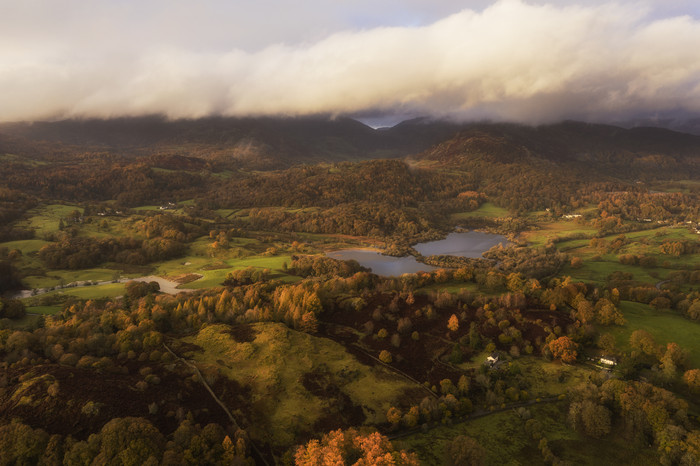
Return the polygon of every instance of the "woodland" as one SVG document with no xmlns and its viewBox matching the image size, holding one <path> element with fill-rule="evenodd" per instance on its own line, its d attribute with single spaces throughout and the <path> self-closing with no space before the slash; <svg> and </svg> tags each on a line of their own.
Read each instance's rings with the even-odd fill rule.
<svg viewBox="0 0 700 466">
<path fill-rule="evenodd" d="M 415 120 L 377 131 L 347 118 L 167 120 L 152 118 L 0 124 L 0 464 L 151 464 L 298 464 L 473 465 L 496 464 L 634 464 L 694 465 L 700 463 L 700 193 L 700 137 L 657 128 L 625 128 L 574 122 L 543 126 Z M 476 259 L 445 255 L 423 257 L 413 247 L 416 243 L 443 238 L 456 229 L 497 233 L 508 237 L 508 246 L 495 246 Z M 348 248 L 369 248 L 390 256 L 412 256 L 438 270 L 382 277 L 357 262 L 332 259 L 325 253 Z M 150 276 L 176 283 L 177 293 L 166 292 Z"/>
</svg>

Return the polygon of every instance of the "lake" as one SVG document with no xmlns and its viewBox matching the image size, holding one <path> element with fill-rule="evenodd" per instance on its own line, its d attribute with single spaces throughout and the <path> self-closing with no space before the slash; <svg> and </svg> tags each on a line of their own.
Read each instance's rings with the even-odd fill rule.
<svg viewBox="0 0 700 466">
<path fill-rule="evenodd" d="M 482 254 L 498 244 L 508 245 L 505 236 L 475 231 L 470 231 L 466 232 L 455 232 L 451 233 L 443 240 L 415 244 L 414 249 L 424 256 L 437 255 L 447 255 L 471 258 L 480 258 Z"/>
<path fill-rule="evenodd" d="M 507 245 L 507 240 L 504 236 L 473 231 L 451 233 L 443 240 L 420 243 L 413 246 L 422 256 L 437 255 L 448 255 L 472 258 L 477 258 L 492 247 L 498 244 Z M 362 249 L 346 249 L 327 253 L 329 257 L 342 260 L 355 260 L 363 266 L 371 269 L 375 274 L 385 276 L 399 276 L 406 273 L 415 273 L 421 271 L 428 272 L 438 269 L 436 267 L 419 262 L 412 256 L 396 257 L 386 256 L 374 250 Z"/>
<path fill-rule="evenodd" d="M 421 271 L 429 272 L 438 268 L 436 267 L 419 262 L 413 256 L 395 257 L 382 255 L 378 251 L 363 249 L 346 249 L 327 253 L 329 257 L 342 260 L 355 260 L 363 266 L 371 269 L 374 274 L 385 276 L 399 276 L 406 273 L 415 273 Z"/>
</svg>

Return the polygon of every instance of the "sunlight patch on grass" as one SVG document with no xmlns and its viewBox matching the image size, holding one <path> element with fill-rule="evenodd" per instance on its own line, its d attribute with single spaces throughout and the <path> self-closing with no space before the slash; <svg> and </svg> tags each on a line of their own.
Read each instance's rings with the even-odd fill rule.
<svg viewBox="0 0 700 466">
<path fill-rule="evenodd" d="M 653 336 L 658 344 L 677 343 L 680 347 L 689 351 L 690 365 L 694 368 L 700 368 L 700 327 L 700 323 L 694 322 L 670 311 L 658 311 L 645 304 L 626 301 L 621 301 L 620 308 L 627 322 L 624 327 L 610 327 L 604 330 L 612 334 L 616 339 L 617 348 L 624 351 L 630 351 L 629 338 L 633 331 L 640 329 L 645 330 Z"/>
<path fill-rule="evenodd" d="M 250 342 L 237 342 L 228 332 L 229 326 L 220 324 L 204 326 L 197 335 L 182 340 L 203 347 L 204 352 L 194 352 L 187 355 L 200 363 L 216 366 L 226 376 L 244 385 L 250 386 L 252 391 L 252 403 L 256 406 L 259 422 L 254 429 L 254 436 L 267 436 L 274 444 L 283 445 L 293 443 L 299 429 L 308 430 L 327 411 L 329 400 L 322 399 L 308 392 L 301 382 L 304 374 L 317 370 L 326 371 L 334 376 L 340 389 L 350 397 L 354 403 L 362 406 L 369 417 L 368 421 L 383 421 L 387 410 L 406 389 L 414 386 L 382 367 L 371 367 L 361 364 L 340 345 L 330 340 L 295 331 L 280 323 L 256 323 L 251 325 L 256 337 Z"/>
</svg>

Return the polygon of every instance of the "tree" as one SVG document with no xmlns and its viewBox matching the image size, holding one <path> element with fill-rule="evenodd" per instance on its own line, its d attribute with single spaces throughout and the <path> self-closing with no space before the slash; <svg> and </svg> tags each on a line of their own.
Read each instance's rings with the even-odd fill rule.
<svg viewBox="0 0 700 466">
<path fill-rule="evenodd" d="M 575 317 L 583 323 L 589 323 L 594 321 L 595 315 L 595 310 L 591 302 L 584 298 L 579 301 L 576 306 L 577 311 Z"/>
<path fill-rule="evenodd" d="M 312 312 L 307 312 L 303 314 L 300 325 L 300 330 L 307 333 L 312 334 L 316 333 L 318 330 L 318 321 L 315 314 Z"/>
<path fill-rule="evenodd" d="M 598 346 L 605 352 L 610 354 L 614 354 L 617 352 L 615 339 L 611 333 L 605 333 L 600 336 L 598 340 Z"/>
<path fill-rule="evenodd" d="M 44 451 L 49 439 L 49 435 L 41 429 L 34 429 L 15 420 L 7 424 L 0 427 L 0 464 L 36 464 Z"/>
<path fill-rule="evenodd" d="M 89 443 L 99 443 L 98 453 L 94 460 L 95 464 L 111 464 L 138 465 L 153 461 L 152 458 L 158 461 L 162 455 L 165 440 L 160 432 L 148 420 L 141 418 L 114 418 L 101 429 L 99 438 L 90 437 Z"/>
<path fill-rule="evenodd" d="M 392 426 L 393 429 L 397 428 L 402 418 L 402 413 L 398 408 L 394 407 L 390 407 L 388 411 L 386 416 L 388 421 Z"/>
<path fill-rule="evenodd" d="M 634 331 L 630 336 L 630 345 L 632 349 L 651 356 L 656 356 L 657 352 L 657 345 L 653 337 L 650 333 L 643 329 L 639 329 Z"/>
<path fill-rule="evenodd" d="M 687 351 L 681 349 L 679 345 L 673 342 L 667 344 L 666 351 L 660 359 L 662 370 L 667 379 L 674 379 L 679 368 L 684 368 L 687 363 L 688 355 Z"/>
<path fill-rule="evenodd" d="M 575 402 L 571 404 L 569 412 L 570 421 L 575 428 L 582 431 L 587 435 L 594 438 L 600 438 L 610 433 L 611 429 L 611 413 L 607 408 L 601 405 L 597 404 L 590 400 L 585 400 L 581 402 Z"/>
<path fill-rule="evenodd" d="M 554 358 L 558 358 L 565 363 L 574 363 L 576 360 L 578 355 L 577 353 L 578 345 L 567 336 L 562 336 L 550 342 L 548 346 Z"/>
<path fill-rule="evenodd" d="M 700 394 L 700 369 L 692 369 L 685 372 L 683 376 L 683 380 L 690 390 L 696 394 Z"/>
<path fill-rule="evenodd" d="M 474 439 L 467 436 L 461 435 L 454 438 L 447 446 L 445 452 L 445 464 L 452 466 L 480 466 L 485 464 L 486 450 Z"/>
<path fill-rule="evenodd" d="M 390 352 L 386 350 L 382 350 L 379 355 L 380 362 L 381 361 L 385 363 L 388 364 L 392 362 L 392 356 Z"/>
<path fill-rule="evenodd" d="M 294 456 L 295 464 L 299 466 L 316 466 L 354 464 L 359 465 L 377 465 L 418 466 L 418 459 L 414 453 L 409 453 L 403 450 L 396 451 L 390 441 L 384 436 L 376 432 L 367 434 L 363 434 L 352 428 L 345 431 L 337 430 L 324 435 L 320 440 L 314 439 L 297 449 Z"/>
<path fill-rule="evenodd" d="M 459 326 L 459 322 L 457 316 L 453 313 L 449 319 L 447 326 L 450 331 L 455 332 L 458 330 Z"/>
</svg>

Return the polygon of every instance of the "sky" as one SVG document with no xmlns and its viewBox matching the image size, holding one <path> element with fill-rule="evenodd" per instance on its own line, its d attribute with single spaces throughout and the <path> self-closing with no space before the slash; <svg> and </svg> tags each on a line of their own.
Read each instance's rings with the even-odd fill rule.
<svg viewBox="0 0 700 466">
<path fill-rule="evenodd" d="M 302 0 L 294 2 L 285 0 L 0 0 L 0 121 L 30 121 L 68 118 L 133 116 L 159 114 L 172 118 L 194 118 L 212 115 L 243 116 L 278 115 L 348 115 L 372 122 L 417 116 L 540 123 L 569 119 L 600 121 L 699 115 L 700 107 L 700 2 L 692 0 L 639 1 L 557 0 Z"/>
</svg>

